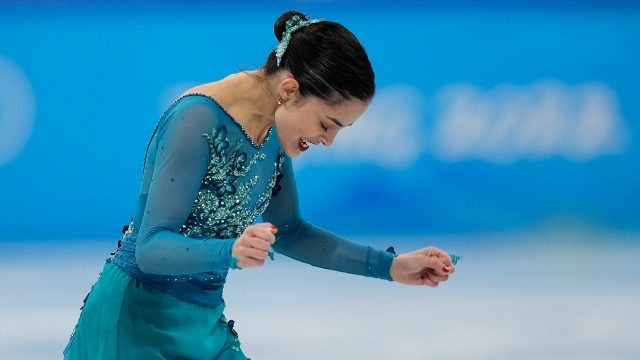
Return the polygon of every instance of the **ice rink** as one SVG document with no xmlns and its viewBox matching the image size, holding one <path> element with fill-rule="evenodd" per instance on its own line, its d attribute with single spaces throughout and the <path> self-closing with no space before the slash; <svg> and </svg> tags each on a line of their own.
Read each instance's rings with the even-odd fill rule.
<svg viewBox="0 0 640 360">
<path fill-rule="evenodd" d="M 640 359 L 640 288 L 638 281 L 640 270 L 638 235 L 569 233 L 543 234 L 479 236 L 475 246 L 471 238 L 435 237 L 396 239 L 392 242 L 399 252 L 415 249 L 421 243 L 453 248 L 463 256 L 453 277 L 436 289 L 413 287 L 319 269 L 276 255 L 276 260 L 259 269 L 231 272 L 225 290 L 226 316 L 235 321 L 244 352 L 253 359 L 616 359 Z M 115 244 L 108 242 L 72 242 L 68 246 L 56 242 L 39 246 L 34 243 L 4 243 L 0 264 L 0 285 L 3 295 L 0 299 L 0 359 L 58 359 L 78 316 L 82 300 L 101 270 L 104 260 Z M 380 248 L 388 242 L 368 241 Z"/>
<path fill-rule="evenodd" d="M 315 147 L 293 161 L 301 215 L 306 221 L 357 242 L 401 253 L 432 245 L 462 257 L 452 278 L 437 288 L 415 287 L 319 269 L 278 255 L 263 267 L 230 272 L 225 290 L 226 318 L 235 320 L 243 350 L 253 360 L 427 359 L 448 360 L 640 360 L 640 203 L 640 1 L 465 1 L 316 0 L 292 1 L 206 1 L 0 0 L 0 360 L 60 360 L 85 298 L 130 218 L 149 210 L 136 207 L 150 195 L 141 190 L 141 176 L 150 139 L 162 115 L 180 94 L 199 85 L 213 83 L 241 71 L 258 69 L 281 43 L 273 27 L 278 18 L 289 9 L 343 24 L 360 40 L 375 71 L 375 96 L 356 126 L 341 130 L 332 147 Z M 259 111 L 266 98 L 236 120 L 250 129 L 265 128 L 254 119 L 273 119 L 282 146 L 300 135 L 316 119 L 295 111 Z M 298 59 L 324 59 L 324 44 L 299 46 L 314 51 Z M 225 177 L 225 190 L 247 185 L 234 172 Z M 239 142 L 227 151 L 246 151 L 249 143 Z M 231 104 L 249 104 L 234 98 L 219 92 Z M 300 125 L 286 125 L 299 115 Z"/>
</svg>

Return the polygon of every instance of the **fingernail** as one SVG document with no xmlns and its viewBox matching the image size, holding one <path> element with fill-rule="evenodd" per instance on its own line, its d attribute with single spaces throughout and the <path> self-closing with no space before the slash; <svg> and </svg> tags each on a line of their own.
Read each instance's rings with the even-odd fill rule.
<svg viewBox="0 0 640 360">
<path fill-rule="evenodd" d="M 449 271 L 450 270 L 446 267 L 443 267 L 443 272 L 448 273 Z"/>
<path fill-rule="evenodd" d="M 276 227 L 272 225 L 271 228 L 273 232 L 277 232 L 277 228 Z"/>
</svg>

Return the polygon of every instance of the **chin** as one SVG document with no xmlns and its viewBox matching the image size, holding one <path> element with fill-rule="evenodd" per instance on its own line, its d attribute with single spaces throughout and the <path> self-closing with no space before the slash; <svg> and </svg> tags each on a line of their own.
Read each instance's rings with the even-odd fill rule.
<svg viewBox="0 0 640 360">
<path fill-rule="evenodd" d="M 301 151 L 296 148 L 292 147 L 291 148 L 287 148 L 283 149 L 285 153 L 288 157 L 293 158 L 298 157 L 301 153 Z"/>
<path fill-rule="evenodd" d="M 281 147 L 287 156 L 291 158 L 297 157 L 299 156 L 301 152 L 297 149 L 297 143 L 295 144 L 289 144 L 289 146 L 283 146 L 287 143 L 281 137 L 281 133 L 278 133 L 278 139 L 280 143 Z"/>
</svg>

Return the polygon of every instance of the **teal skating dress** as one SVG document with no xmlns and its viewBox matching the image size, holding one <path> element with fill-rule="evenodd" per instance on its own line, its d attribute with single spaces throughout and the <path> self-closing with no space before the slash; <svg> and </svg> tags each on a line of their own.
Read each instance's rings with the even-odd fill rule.
<svg viewBox="0 0 640 360">
<path fill-rule="evenodd" d="M 136 210 L 115 252 L 105 262 L 103 270 L 86 297 L 77 323 L 63 352 L 65 359 L 246 359 L 231 320 L 225 319 L 222 291 L 230 265 L 232 245 L 245 229 L 260 217 L 278 228 L 273 248 L 276 252 L 318 267 L 392 281 L 388 272 L 395 254 L 354 243 L 304 221 L 300 216 L 291 160 L 280 147 L 276 126 L 272 127 L 261 144 L 255 144 L 244 129 L 212 98 L 203 94 L 188 94 L 177 99 L 161 117 L 148 145 Z"/>
</svg>

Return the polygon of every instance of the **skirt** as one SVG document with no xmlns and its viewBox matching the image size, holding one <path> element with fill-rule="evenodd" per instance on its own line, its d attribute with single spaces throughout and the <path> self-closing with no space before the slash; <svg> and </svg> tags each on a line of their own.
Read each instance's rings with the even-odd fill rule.
<svg viewBox="0 0 640 360">
<path fill-rule="evenodd" d="M 209 308 L 187 302 L 153 288 L 141 281 L 132 277 L 116 264 L 106 262 L 99 277 L 87 295 L 77 323 L 63 352 L 65 360 L 157 359 L 250 360 L 243 354 L 232 320 L 228 321 L 223 314 L 224 302 L 215 308 Z"/>
</svg>

